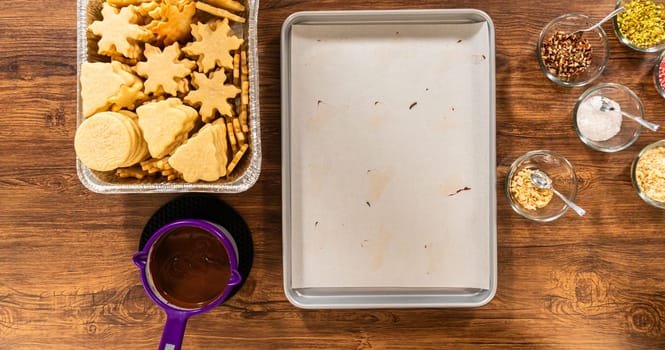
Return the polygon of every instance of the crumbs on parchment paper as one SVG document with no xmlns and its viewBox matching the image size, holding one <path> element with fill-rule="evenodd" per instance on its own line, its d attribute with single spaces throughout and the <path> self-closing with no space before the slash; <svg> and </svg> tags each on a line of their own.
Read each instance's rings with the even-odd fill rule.
<svg viewBox="0 0 665 350">
<path fill-rule="evenodd" d="M 453 196 L 458 194 L 464 191 L 468 191 L 472 189 L 471 188 L 467 186 L 464 187 L 459 189 L 452 193 L 448 194 L 448 196 Z"/>
</svg>

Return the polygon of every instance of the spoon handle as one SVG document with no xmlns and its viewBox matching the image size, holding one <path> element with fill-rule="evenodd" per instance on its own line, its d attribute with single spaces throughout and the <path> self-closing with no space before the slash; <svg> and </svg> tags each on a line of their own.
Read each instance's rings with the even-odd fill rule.
<svg viewBox="0 0 665 350">
<path fill-rule="evenodd" d="M 591 27 L 587 28 L 588 29 L 580 30 L 585 32 L 590 31 L 602 25 L 603 23 L 617 15 L 619 13 L 625 10 L 623 6 L 616 9 L 609 14 L 604 18 Z"/>
<path fill-rule="evenodd" d="M 623 114 L 627 117 L 637 122 L 643 126 L 655 132 L 659 130 L 660 126 L 657 124 L 648 121 L 642 118 L 633 115 L 622 111 Z"/>
<path fill-rule="evenodd" d="M 580 216 L 584 216 L 586 213 L 586 211 L 574 203 L 564 196 L 562 194 L 552 187 L 551 190 L 560 198 L 572 209 Z"/>
</svg>

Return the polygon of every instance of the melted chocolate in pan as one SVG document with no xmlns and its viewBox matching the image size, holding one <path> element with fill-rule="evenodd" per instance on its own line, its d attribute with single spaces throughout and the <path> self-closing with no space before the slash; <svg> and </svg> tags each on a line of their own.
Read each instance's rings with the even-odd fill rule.
<svg viewBox="0 0 665 350">
<path fill-rule="evenodd" d="M 238 272 L 242 275 L 243 279 L 231 292 L 227 300 L 233 296 L 242 286 L 247 279 L 253 262 L 253 241 L 248 226 L 239 214 L 227 204 L 211 195 L 198 195 L 184 195 L 169 202 L 156 211 L 146 224 L 141 235 L 138 250 L 142 250 L 149 239 L 159 228 L 173 221 L 184 219 L 202 219 L 219 225 L 225 228 L 233 238 L 237 246 L 239 258 Z M 199 303 L 206 297 L 202 294 L 209 293 L 215 294 L 215 291 L 201 290 L 201 300 L 191 300 L 192 303 Z M 180 238 L 184 238 L 188 233 L 182 233 Z M 172 289 L 171 293 L 178 292 Z"/>
</svg>

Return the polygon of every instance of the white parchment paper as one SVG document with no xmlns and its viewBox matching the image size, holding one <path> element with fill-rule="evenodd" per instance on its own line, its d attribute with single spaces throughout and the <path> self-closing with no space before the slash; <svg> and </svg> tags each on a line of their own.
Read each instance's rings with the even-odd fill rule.
<svg viewBox="0 0 665 350">
<path fill-rule="evenodd" d="M 490 288 L 490 191 L 494 191 L 495 178 L 490 178 L 490 126 L 489 40 L 487 23 L 457 24 L 357 24 L 351 25 L 317 24 L 294 25 L 292 29 L 291 91 L 292 243 L 292 288 L 341 287 L 382 287 Z"/>
</svg>

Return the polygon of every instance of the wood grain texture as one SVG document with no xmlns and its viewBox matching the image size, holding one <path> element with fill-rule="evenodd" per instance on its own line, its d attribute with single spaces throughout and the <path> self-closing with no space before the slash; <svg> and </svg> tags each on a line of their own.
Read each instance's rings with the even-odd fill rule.
<svg viewBox="0 0 665 350">
<path fill-rule="evenodd" d="M 390 0 L 262 0 L 259 15 L 260 93 L 263 153 L 262 172 L 258 183 L 246 193 L 218 196 L 239 210 L 253 231 L 255 258 L 250 278 L 237 295 L 215 310 L 189 320 L 183 349 L 603 349 L 665 349 L 665 213 L 641 202 L 630 185 L 629 164 L 642 146 L 664 137 L 662 133 L 645 132 L 636 144 L 617 154 L 602 154 L 585 147 L 577 138 L 570 119 L 574 102 L 585 88 L 562 88 L 548 81 L 540 71 L 534 54 L 538 33 L 549 19 L 568 12 L 584 13 L 599 19 L 612 10 L 613 1 L 584 2 L 431 0 L 417 2 Z M 479 8 L 492 16 L 496 28 L 498 255 L 499 283 L 496 297 L 486 306 L 474 309 L 378 310 L 299 310 L 286 301 L 282 286 L 279 32 L 283 21 L 291 13 L 302 10 L 363 9 L 399 9 L 404 8 Z M 15 0 L 3 3 L 0 13 L 0 106 L 2 113 L 0 160 L 0 349 L 155 349 L 166 317 L 143 292 L 137 271 L 130 258 L 137 248 L 140 233 L 149 216 L 174 195 L 98 195 L 85 190 L 76 177 L 73 146 L 76 103 L 76 1 Z M 538 225 L 514 214 L 503 192 L 505 174 L 512 161 L 527 150 L 549 148 L 564 154 L 576 167 L 580 178 L 579 204 L 590 212 L 583 220 L 571 213 L 552 223 Z M 650 72 L 658 54 L 642 54 L 627 49 L 616 40 L 610 24 L 604 24 L 612 45 L 609 66 L 597 82 L 620 82 L 637 92 L 655 121 L 665 125 L 664 101 L 654 90 Z"/>
</svg>

